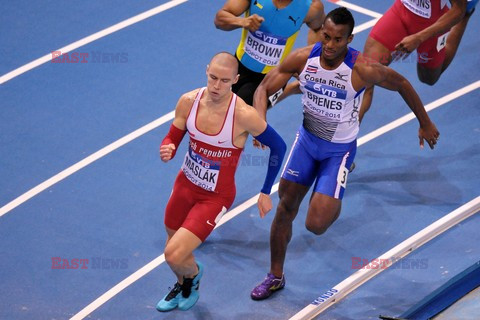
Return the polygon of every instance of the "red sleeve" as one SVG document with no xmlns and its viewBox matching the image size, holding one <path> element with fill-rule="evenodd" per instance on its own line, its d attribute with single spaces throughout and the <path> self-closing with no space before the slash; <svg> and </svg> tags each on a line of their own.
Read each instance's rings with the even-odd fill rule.
<svg viewBox="0 0 480 320">
<path fill-rule="evenodd" d="M 183 130 L 179 129 L 172 124 L 170 127 L 169 131 L 163 140 L 161 144 L 161 145 L 165 145 L 173 143 L 175 145 L 175 149 L 172 154 L 172 160 L 175 155 L 178 146 L 182 140 L 187 131 L 188 130 Z"/>
</svg>

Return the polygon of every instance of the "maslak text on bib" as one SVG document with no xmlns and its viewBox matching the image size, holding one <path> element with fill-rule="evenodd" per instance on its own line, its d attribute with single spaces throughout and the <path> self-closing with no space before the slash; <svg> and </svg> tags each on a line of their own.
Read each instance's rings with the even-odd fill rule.
<svg viewBox="0 0 480 320">
<path fill-rule="evenodd" d="M 216 185 L 217 185 L 220 168 L 220 162 L 211 160 L 201 156 L 193 151 L 190 146 L 189 149 L 185 156 L 184 161 L 182 165 L 182 170 L 186 177 L 194 184 L 208 191 L 215 191 Z"/>
</svg>

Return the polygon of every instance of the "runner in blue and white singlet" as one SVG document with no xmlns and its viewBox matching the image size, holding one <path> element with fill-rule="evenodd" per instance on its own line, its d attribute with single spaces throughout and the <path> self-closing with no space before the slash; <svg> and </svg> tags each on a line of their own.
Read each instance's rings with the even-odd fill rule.
<svg viewBox="0 0 480 320">
<path fill-rule="evenodd" d="M 358 114 L 363 95 L 363 89 L 358 92 L 352 87 L 351 77 L 354 64 L 359 53 L 358 51 L 350 48 L 342 64 L 334 70 L 327 70 L 323 68 L 320 63 L 320 57 L 322 50 L 322 44 L 317 42 L 313 49 L 302 72 L 299 77 L 300 87 L 303 93 L 302 99 L 304 114 L 303 126 L 311 133 L 318 137 L 331 142 L 340 143 L 347 143 L 355 140 L 359 131 Z"/>
<path fill-rule="evenodd" d="M 303 93 L 302 98 L 304 121 L 297 134 L 295 142 L 282 174 L 282 178 L 304 185 L 310 186 L 316 178 L 314 191 L 339 199 L 343 198 L 348 172 L 356 153 L 356 140 L 359 129 L 358 116 L 359 107 L 363 96 L 363 89 L 357 92 L 352 86 L 351 80 L 352 70 L 359 52 L 349 47 L 343 63 L 333 70 L 325 70 L 320 63 L 320 57 L 322 50 L 322 43 L 317 43 L 313 48 L 303 70 L 299 76 L 300 88 Z"/>
<path fill-rule="evenodd" d="M 315 184 L 308 205 L 304 226 L 315 235 L 322 235 L 333 224 L 340 215 L 348 172 L 356 153 L 356 141 L 359 129 L 358 115 L 365 89 L 377 85 L 392 91 L 397 91 L 416 116 L 420 125 L 418 132 L 420 146 L 424 147 L 424 140 L 433 149 L 438 140 L 439 132 L 429 117 L 419 97 L 408 80 L 393 70 L 377 63 L 372 63 L 357 51 L 349 47 L 353 39 L 354 19 L 350 11 L 342 6 L 328 12 L 321 31 L 321 42 L 295 50 L 282 61 L 279 66 L 268 73 L 255 92 L 253 105 L 260 115 L 266 117 L 269 96 L 287 83 L 294 76 L 298 75 L 298 81 L 291 93 L 302 93 L 302 99 L 304 120 L 298 131 L 279 184 L 279 203 L 271 227 L 270 240 L 271 264 L 266 278 L 251 291 L 251 298 L 257 300 L 266 299 L 274 292 L 285 286 L 284 265 L 288 243 L 292 238 L 293 222 L 300 210 L 301 203 L 315 180 Z"/>
</svg>

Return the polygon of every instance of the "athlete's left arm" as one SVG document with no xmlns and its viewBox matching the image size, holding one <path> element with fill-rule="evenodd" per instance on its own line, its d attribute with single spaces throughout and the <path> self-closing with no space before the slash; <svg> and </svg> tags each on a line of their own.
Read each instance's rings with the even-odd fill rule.
<svg viewBox="0 0 480 320">
<path fill-rule="evenodd" d="M 263 218 L 272 208 L 272 202 L 270 196 L 272 186 L 280 170 L 286 151 L 286 144 L 279 134 L 261 118 L 256 110 L 249 106 L 240 107 L 236 113 L 235 119 L 240 128 L 248 132 L 257 140 L 270 148 L 270 153 L 267 173 L 265 179 L 257 204 L 261 218 Z"/>
<path fill-rule="evenodd" d="M 324 21 L 325 17 L 324 6 L 321 0 L 313 0 L 304 21 L 309 28 L 307 38 L 307 45 L 310 45 L 320 41 L 320 35 L 321 35 L 320 31 Z"/>
<path fill-rule="evenodd" d="M 420 145 L 423 149 L 425 139 L 432 150 L 439 137 L 439 133 L 435 125 L 429 117 L 419 96 L 409 81 L 396 71 L 379 63 L 373 62 L 369 63 L 359 63 L 355 64 L 352 78 L 352 82 L 355 89 L 363 86 L 368 87 L 376 85 L 399 93 L 415 115 L 420 125 L 418 136 L 420 141 Z"/>
<path fill-rule="evenodd" d="M 415 50 L 422 43 L 428 39 L 432 37 L 446 33 L 464 17 L 466 10 L 466 0 L 450 0 L 451 4 L 451 8 L 444 14 L 434 23 L 428 27 L 417 33 L 406 37 L 400 42 L 396 45 L 395 50 L 399 52 L 407 53 L 408 54 Z"/>
</svg>

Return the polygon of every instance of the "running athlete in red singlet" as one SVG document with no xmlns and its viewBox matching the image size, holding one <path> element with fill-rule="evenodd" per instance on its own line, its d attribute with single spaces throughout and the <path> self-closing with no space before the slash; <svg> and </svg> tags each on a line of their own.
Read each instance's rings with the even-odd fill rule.
<svg viewBox="0 0 480 320">
<path fill-rule="evenodd" d="M 237 103 L 237 96 L 232 94 L 224 119 L 219 118 L 215 128 L 220 125 L 220 130 L 214 133 L 206 132 L 199 128 L 209 128 L 197 119 L 209 108 L 202 107 L 200 101 L 205 98 L 206 88 L 202 88 L 190 94 L 196 94 L 186 122 L 186 128 L 190 137 L 189 147 L 174 186 L 173 193 L 168 203 L 165 214 L 165 225 L 172 230 L 177 230 L 181 227 L 188 229 L 203 241 L 208 236 L 222 216 L 231 205 L 235 196 L 235 187 L 234 176 L 243 147 L 237 147 L 234 143 L 233 139 L 235 107 Z"/>
<path fill-rule="evenodd" d="M 380 57 L 372 56 L 373 60 L 379 58 L 381 62 L 388 62 L 392 52 L 396 51 L 397 46 L 405 37 L 416 34 L 429 27 L 439 19 L 443 15 L 449 11 L 447 5 L 441 0 L 427 0 L 423 2 L 419 2 L 416 0 L 396 0 L 393 5 L 376 24 L 369 36 L 380 43 L 388 49 L 388 53 Z M 446 34 L 450 28 L 444 32 L 434 35 L 426 39 L 417 46 L 417 51 L 420 61 L 424 67 L 435 68 L 442 64 L 445 58 L 445 50 L 441 50 L 445 47 L 445 40 Z M 408 50 L 410 52 L 415 49 L 410 47 L 404 49 L 403 44 L 400 50 Z M 455 9 L 450 13 L 455 13 Z"/>
<path fill-rule="evenodd" d="M 230 53 L 221 53 L 214 56 L 207 68 L 207 87 L 194 90 L 183 95 L 177 103 L 174 120 L 168 134 L 162 142 L 160 149 L 160 158 L 165 162 L 171 160 L 184 135 L 188 132 L 190 138 L 188 151 L 183 159 L 181 169 L 176 179 L 165 213 L 165 224 L 168 237 L 164 253 L 166 261 L 178 279 L 172 290 L 156 305 L 158 311 L 169 311 L 176 308 L 187 310 L 195 304 L 199 297 L 198 288 L 203 272 L 203 265 L 194 259 L 193 252 L 208 236 L 233 202 L 235 197 L 235 187 L 234 176 L 243 147 L 249 134 L 270 147 L 270 159 L 266 178 L 258 200 L 258 207 L 262 218 L 272 207 L 270 196 L 271 188 L 281 166 L 286 149 L 284 141 L 259 115 L 256 110 L 248 105 L 231 91 L 231 87 L 238 79 L 238 60 Z"/>
<path fill-rule="evenodd" d="M 419 80 L 429 85 L 435 84 L 454 58 L 470 17 L 474 11 L 477 0 L 396 0 L 392 6 L 375 25 L 366 41 L 363 54 L 367 57 L 388 66 L 393 61 L 404 59 L 416 49 L 418 54 L 417 69 Z M 360 121 L 371 106 L 373 89 L 369 89 L 365 93 L 359 117 Z M 450 2 L 450 9 L 447 7 Z"/>
</svg>

